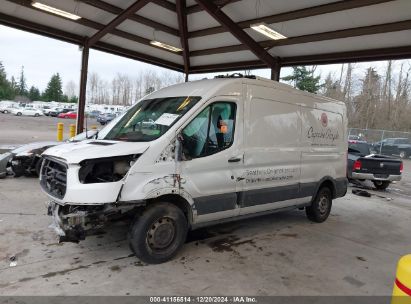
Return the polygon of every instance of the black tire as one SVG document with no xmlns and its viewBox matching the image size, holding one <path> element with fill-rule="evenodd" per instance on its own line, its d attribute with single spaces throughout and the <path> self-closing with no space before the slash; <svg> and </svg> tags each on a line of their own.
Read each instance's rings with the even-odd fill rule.
<svg viewBox="0 0 411 304">
<path fill-rule="evenodd" d="M 17 112 L 16 116 L 21 116 L 23 114 L 21 112 Z"/>
<path fill-rule="evenodd" d="M 40 171 L 42 163 L 42 160 L 44 159 L 40 158 L 36 161 L 35 168 L 35 174 L 38 178 L 40 175 Z"/>
<path fill-rule="evenodd" d="M 408 151 L 401 150 L 399 155 L 401 159 L 407 159 L 409 156 L 407 152 Z"/>
<path fill-rule="evenodd" d="M 141 216 L 138 216 L 133 224 L 129 233 L 129 239 L 130 247 L 138 258 L 145 263 L 150 264 L 159 264 L 170 260 L 176 255 L 186 239 L 188 228 L 187 219 L 181 209 L 174 205 L 166 202 L 162 202 L 153 204 L 146 209 Z"/>
<path fill-rule="evenodd" d="M 23 166 L 21 165 L 12 165 L 11 167 L 14 174 L 14 177 L 20 177 L 24 175 L 25 174 L 25 170 Z"/>
<path fill-rule="evenodd" d="M 389 186 L 391 182 L 389 181 L 373 181 L 375 187 L 379 190 L 384 190 Z"/>
<path fill-rule="evenodd" d="M 34 114 L 35 117 L 39 117 L 39 114 L 37 113 Z"/>
<path fill-rule="evenodd" d="M 4 110 L 3 112 L 4 114 L 8 114 L 8 110 Z"/>
<path fill-rule="evenodd" d="M 315 198 L 310 206 L 306 207 L 306 215 L 309 220 L 317 223 L 321 223 L 325 221 L 328 217 L 330 213 L 332 205 L 332 190 L 327 187 L 323 187 L 319 189 L 319 190 Z"/>
</svg>

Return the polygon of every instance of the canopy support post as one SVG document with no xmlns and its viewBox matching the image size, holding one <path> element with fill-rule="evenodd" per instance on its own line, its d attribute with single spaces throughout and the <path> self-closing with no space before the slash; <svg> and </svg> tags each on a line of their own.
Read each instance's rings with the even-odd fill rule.
<svg viewBox="0 0 411 304">
<path fill-rule="evenodd" d="M 78 108 L 77 113 L 76 130 L 76 134 L 79 134 L 83 132 L 84 128 L 85 110 L 86 98 L 87 76 L 88 70 L 89 48 L 87 41 L 82 47 L 82 53 L 81 68 L 79 92 Z"/>
</svg>

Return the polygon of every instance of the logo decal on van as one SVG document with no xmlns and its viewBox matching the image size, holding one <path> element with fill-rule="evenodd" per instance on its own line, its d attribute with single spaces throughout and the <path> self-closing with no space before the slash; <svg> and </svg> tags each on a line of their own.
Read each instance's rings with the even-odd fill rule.
<svg viewBox="0 0 411 304">
<path fill-rule="evenodd" d="M 326 128 L 328 124 L 328 118 L 326 113 L 322 113 L 321 118 L 321 123 L 324 128 Z"/>
</svg>

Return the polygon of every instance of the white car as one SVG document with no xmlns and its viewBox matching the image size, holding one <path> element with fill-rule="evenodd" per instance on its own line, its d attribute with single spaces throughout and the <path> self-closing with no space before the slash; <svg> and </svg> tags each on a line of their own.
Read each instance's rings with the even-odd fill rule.
<svg viewBox="0 0 411 304">
<path fill-rule="evenodd" d="M 5 114 L 11 113 L 13 109 L 15 109 L 14 107 L 8 106 L 3 106 L 5 107 L 0 107 L 0 112 L 4 113 Z"/>
<path fill-rule="evenodd" d="M 287 85 L 266 79 L 225 77 L 184 83 L 159 90 L 142 99 L 111 125 L 99 132 L 97 139 L 59 145 L 46 150 L 42 155 L 44 160 L 40 176 L 41 187 L 51 200 L 47 212 L 53 217 L 53 226 L 63 241 L 79 241 L 86 237 L 88 230 L 97 229 L 122 214 L 135 217 L 129 232 L 130 247 L 138 258 L 147 263 L 162 263 L 174 257 L 185 241 L 188 230 L 229 221 L 290 209 L 304 209 L 309 220 L 320 223 L 326 220 L 330 213 L 333 199 L 344 196 L 347 190 L 346 166 L 348 145 L 346 108 L 343 102 L 297 90 Z M 156 125 L 155 129 L 138 127 L 149 119 L 154 120 L 146 126 Z"/>
<path fill-rule="evenodd" d="M 43 115 L 43 113 L 41 110 L 32 108 L 18 108 L 12 110 L 12 114 L 13 114 L 17 116 L 31 116 L 38 117 Z"/>
</svg>

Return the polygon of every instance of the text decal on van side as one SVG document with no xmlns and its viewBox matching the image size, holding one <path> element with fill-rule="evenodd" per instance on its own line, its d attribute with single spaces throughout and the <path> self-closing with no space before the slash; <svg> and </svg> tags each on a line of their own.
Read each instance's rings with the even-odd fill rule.
<svg viewBox="0 0 411 304">
<path fill-rule="evenodd" d="M 307 138 L 311 139 L 314 141 L 313 142 L 317 139 L 323 139 L 327 141 L 327 143 L 334 143 L 335 140 L 339 139 L 339 135 L 338 131 L 334 132 L 329 128 L 328 129 L 319 131 L 313 129 L 315 128 L 311 127 L 308 130 L 307 134 Z"/>
</svg>

